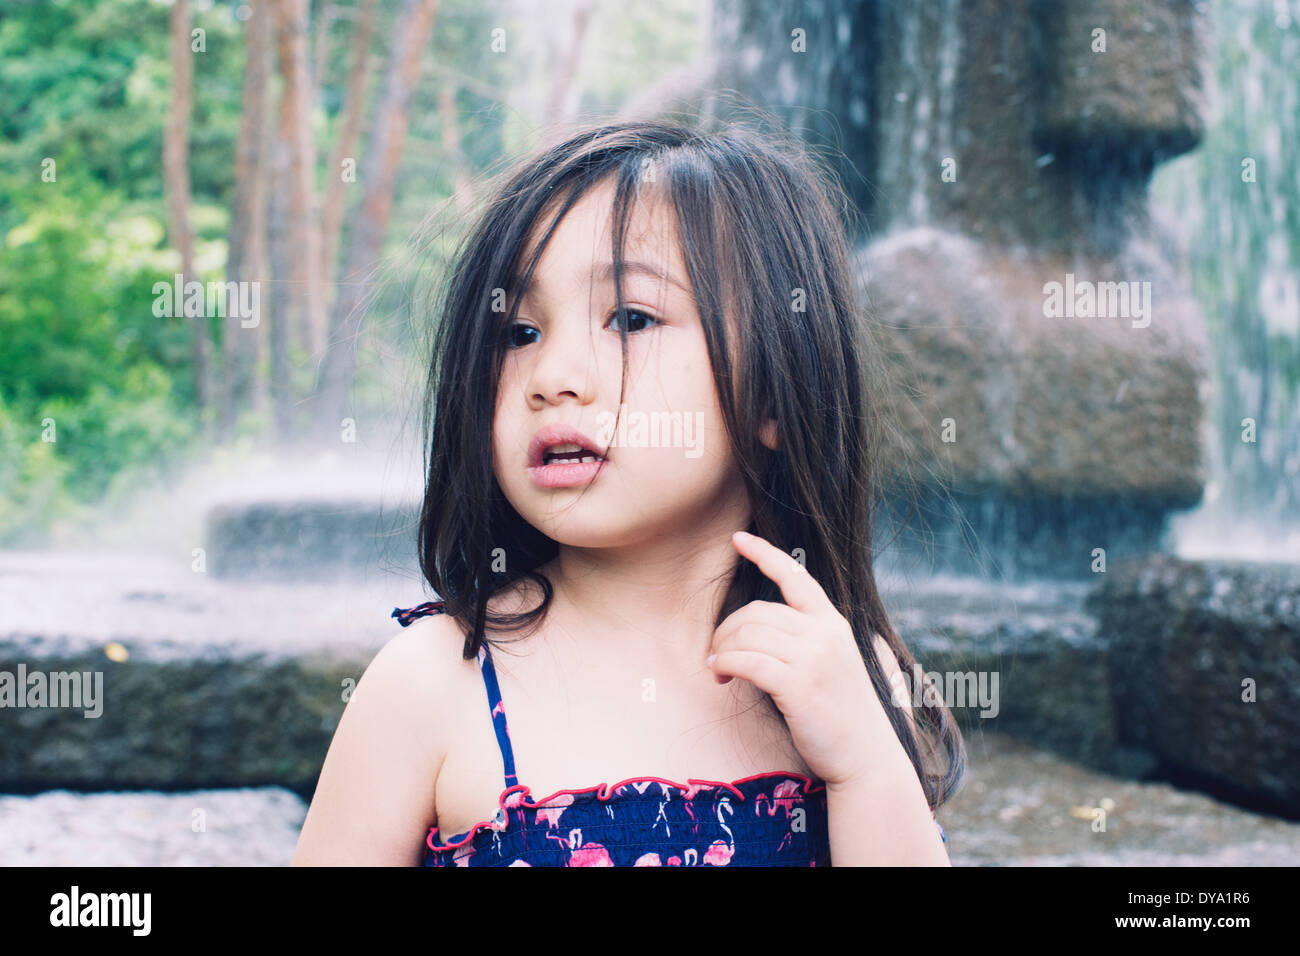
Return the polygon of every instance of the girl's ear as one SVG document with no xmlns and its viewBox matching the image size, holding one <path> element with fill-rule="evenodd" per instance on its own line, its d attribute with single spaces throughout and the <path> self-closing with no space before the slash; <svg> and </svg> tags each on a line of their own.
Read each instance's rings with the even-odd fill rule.
<svg viewBox="0 0 1300 956">
<path fill-rule="evenodd" d="M 777 429 L 775 420 L 771 419 L 767 419 L 760 428 L 759 433 L 760 441 L 770 450 L 777 451 L 779 447 L 779 443 Z"/>
</svg>

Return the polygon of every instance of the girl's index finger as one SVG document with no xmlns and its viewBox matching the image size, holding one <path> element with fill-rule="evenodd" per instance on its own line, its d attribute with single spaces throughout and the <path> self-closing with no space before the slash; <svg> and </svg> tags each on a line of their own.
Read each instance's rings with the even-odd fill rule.
<svg viewBox="0 0 1300 956">
<path fill-rule="evenodd" d="M 836 613 L 834 606 L 818 583 L 797 560 L 761 537 L 741 531 L 733 534 L 733 543 L 743 556 L 755 563 L 765 576 L 777 584 L 788 605 L 798 611 L 813 614 L 824 614 L 828 609 Z"/>
</svg>

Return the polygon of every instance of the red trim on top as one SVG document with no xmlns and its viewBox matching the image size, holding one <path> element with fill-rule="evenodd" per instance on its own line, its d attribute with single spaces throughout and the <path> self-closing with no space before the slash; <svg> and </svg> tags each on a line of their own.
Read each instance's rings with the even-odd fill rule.
<svg viewBox="0 0 1300 956">
<path fill-rule="evenodd" d="M 615 797 L 614 791 L 634 782 L 657 782 L 685 792 L 703 785 L 714 788 L 723 787 L 730 789 L 742 803 L 746 796 L 736 787 L 765 778 L 791 779 L 802 781 L 803 795 L 811 795 L 825 791 L 825 783 L 814 784 L 814 779 L 800 773 L 785 771 L 769 771 L 728 782 L 689 778 L 686 785 L 656 776 L 631 777 L 612 785 L 605 783 L 582 789 L 561 789 L 539 801 L 530 801 L 530 787 L 521 783 L 507 788 L 499 795 L 499 811 L 507 822 L 495 832 L 505 832 L 509 827 L 509 812 L 506 806 L 506 798 L 517 790 L 523 792 L 522 805 L 525 809 L 543 808 L 555 798 L 565 794 L 580 795 L 593 793 L 604 803 Z M 435 852 L 454 850 L 472 841 L 481 828 L 493 829 L 491 820 L 474 824 L 461 840 L 440 846 L 432 844 L 439 828 L 432 827 L 425 841 L 428 848 Z"/>
</svg>

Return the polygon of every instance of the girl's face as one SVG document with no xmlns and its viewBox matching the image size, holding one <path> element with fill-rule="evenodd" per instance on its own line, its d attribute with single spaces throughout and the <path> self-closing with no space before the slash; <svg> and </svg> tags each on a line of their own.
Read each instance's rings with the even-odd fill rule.
<svg viewBox="0 0 1300 956">
<path fill-rule="evenodd" d="M 506 347 L 493 428 L 493 470 L 504 495 L 527 522 L 560 544 L 581 548 L 608 548 L 726 534 L 747 526 L 749 503 L 734 462 L 720 412 L 701 323 L 678 242 L 672 209 L 658 197 L 646 195 L 630 209 L 624 267 L 625 313 L 616 316 L 610 220 L 614 187 L 610 180 L 589 190 L 559 224 L 536 268 L 513 325 L 506 332 Z M 606 461 L 587 467 L 533 466 L 529 458 L 537 431 L 555 424 L 581 431 L 598 453 L 610 445 Z M 628 331 L 627 387 L 617 429 L 622 366 L 619 323 Z M 536 229 L 522 260 L 526 265 L 539 237 Z"/>
</svg>

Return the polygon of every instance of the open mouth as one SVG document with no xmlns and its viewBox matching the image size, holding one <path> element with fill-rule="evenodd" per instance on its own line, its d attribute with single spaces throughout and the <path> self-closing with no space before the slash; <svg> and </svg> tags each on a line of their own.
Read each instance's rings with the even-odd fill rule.
<svg viewBox="0 0 1300 956">
<path fill-rule="evenodd" d="M 574 464 L 602 462 L 606 459 L 592 451 L 574 443 L 553 446 L 544 450 L 541 463 L 544 466 L 555 464 Z"/>
<path fill-rule="evenodd" d="M 579 429 L 560 423 L 552 423 L 539 429 L 530 442 L 528 456 L 528 473 L 537 486 L 550 489 L 584 486 L 594 481 L 610 464 L 606 457 L 596 450 L 594 441 Z"/>
</svg>

